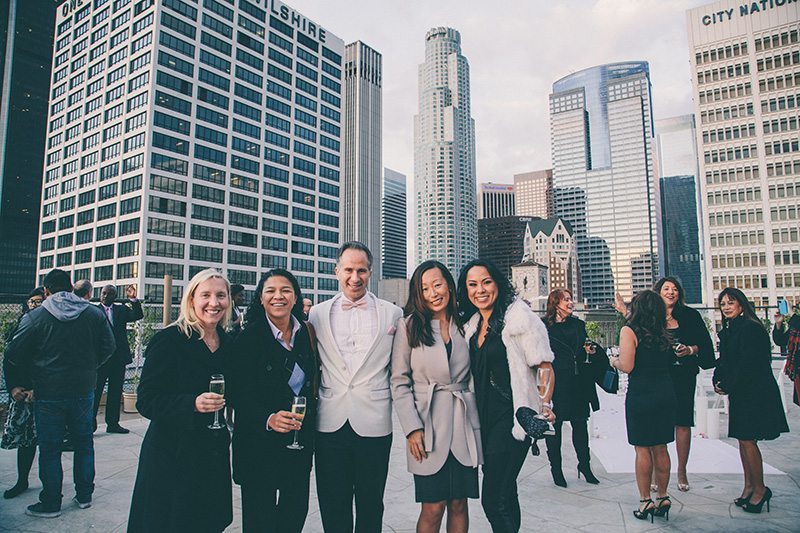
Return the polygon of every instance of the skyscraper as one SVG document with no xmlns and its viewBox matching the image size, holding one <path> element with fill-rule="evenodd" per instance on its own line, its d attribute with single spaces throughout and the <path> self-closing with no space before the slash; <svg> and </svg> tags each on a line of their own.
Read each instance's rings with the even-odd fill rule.
<svg viewBox="0 0 800 533">
<path fill-rule="evenodd" d="M 730 286 L 741 288 L 756 305 L 775 305 L 780 297 L 794 303 L 800 302 L 800 147 L 798 140 L 800 67 L 800 4 L 793 2 L 739 2 L 724 0 L 687 11 L 687 19 L 699 152 L 702 211 L 705 216 L 704 234 L 705 268 L 711 276 L 707 285 L 707 302 L 713 303 L 720 290 Z"/>
<path fill-rule="evenodd" d="M 554 212 L 553 201 L 553 176 L 552 169 L 538 170 L 514 175 L 515 203 L 515 211 L 520 216 L 533 216 L 545 219 L 552 217 Z"/>
<path fill-rule="evenodd" d="M 430 30 L 426 35 L 425 61 L 419 68 L 419 114 L 415 116 L 415 134 L 414 195 L 416 219 L 416 263 L 429 259 L 441 260 L 455 275 L 460 268 L 477 255 L 477 226 L 474 123 L 470 111 L 469 67 L 467 59 L 461 53 L 461 41 L 459 32 L 451 28 L 439 27 Z"/>
<path fill-rule="evenodd" d="M 343 94 L 344 110 L 342 152 L 343 156 L 341 225 L 343 241 L 358 240 L 367 245 L 373 252 L 373 276 L 370 282 L 370 290 L 376 292 L 381 270 L 381 255 L 379 251 L 381 244 L 381 183 L 382 159 L 381 155 L 382 97 L 382 58 L 380 54 L 359 40 L 345 46 L 344 69 L 344 90 Z"/>
<path fill-rule="evenodd" d="M 89 278 L 98 288 L 104 284 L 141 284 L 144 297 L 156 302 L 164 297 L 163 276 L 170 273 L 174 280 L 172 299 L 178 298 L 187 280 L 202 268 L 217 267 L 231 279 L 252 289 L 262 271 L 280 266 L 295 271 L 304 293 L 319 300 L 329 297 L 339 289 L 333 272 L 339 243 L 341 109 L 344 42 L 323 27 L 276 0 L 266 10 L 247 0 L 230 4 L 215 2 L 97 0 L 80 4 L 66 1 L 58 11 L 42 205 L 39 276 L 56 266 L 73 272 L 73 278 Z"/>
<path fill-rule="evenodd" d="M 382 269 L 380 273 L 380 279 L 407 278 L 407 207 L 406 176 L 398 172 L 385 168 L 384 173 L 381 209 L 382 213 L 381 228 L 382 242 L 381 249 Z"/>
<path fill-rule="evenodd" d="M 574 73 L 554 83 L 550 106 L 555 214 L 570 223 L 576 234 L 582 293 L 589 306 L 606 306 L 612 303 L 616 290 L 628 301 L 637 292 L 651 286 L 657 273 L 657 249 L 656 202 L 651 147 L 653 129 L 649 67 L 645 61 L 596 66 Z"/>
<path fill-rule="evenodd" d="M 656 166 L 659 178 L 660 208 L 660 272 L 664 275 L 673 276 L 681 282 L 687 303 L 698 304 L 703 302 L 702 271 L 702 257 L 700 247 L 700 219 L 697 181 L 698 169 L 695 122 L 692 114 L 655 121 L 656 139 L 655 154 L 657 159 Z"/>
<path fill-rule="evenodd" d="M 47 122 L 48 91 L 54 26 L 57 4 L 52 0 L 6 0 L 0 3 L 0 133 L 0 294 L 12 295 L 16 298 L 26 294 L 34 287 L 35 282 L 40 203 Z"/>
<path fill-rule="evenodd" d="M 478 257 L 492 261 L 506 277 L 511 278 L 511 267 L 521 261 L 524 253 L 525 234 L 528 223 L 532 221 L 534 217 L 505 216 L 507 217 L 485 218 L 478 220 Z"/>
<path fill-rule="evenodd" d="M 514 216 L 515 212 L 515 196 L 514 185 L 510 184 L 478 183 L 478 219 Z"/>
</svg>

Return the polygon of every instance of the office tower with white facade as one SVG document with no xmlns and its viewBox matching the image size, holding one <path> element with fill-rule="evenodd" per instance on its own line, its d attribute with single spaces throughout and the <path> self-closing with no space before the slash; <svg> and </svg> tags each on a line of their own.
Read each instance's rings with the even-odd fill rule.
<svg viewBox="0 0 800 533">
<path fill-rule="evenodd" d="M 105 284 L 140 284 L 140 293 L 153 302 L 164 298 L 163 277 L 168 273 L 174 280 L 172 299 L 178 298 L 186 282 L 200 269 L 218 267 L 232 281 L 252 289 L 262 271 L 279 266 L 295 271 L 305 294 L 319 300 L 332 296 L 339 288 L 334 272 L 339 235 L 341 112 L 344 41 L 278 0 L 269 3 L 166 0 L 95 0 L 78 4 L 65 1 L 57 15 L 40 233 L 39 277 L 56 266 L 71 271 L 74 278 L 89 278 L 98 289 Z"/>
<path fill-rule="evenodd" d="M 425 62 L 419 66 L 419 112 L 414 121 L 414 194 L 416 225 L 416 263 L 431 259 L 439 260 L 457 276 L 460 268 L 477 255 L 477 225 L 474 122 L 470 110 L 470 84 L 468 60 L 462 55 L 460 33 L 453 28 L 439 27 L 430 30 L 426 35 Z"/>
<path fill-rule="evenodd" d="M 660 261 L 659 270 L 663 275 L 678 278 L 684 290 L 686 302 L 692 304 L 703 304 L 703 261 L 700 247 L 702 216 L 699 210 L 699 188 L 697 182 L 699 171 L 697 154 L 695 121 L 693 114 L 655 120 L 656 136 L 654 154 L 656 158 L 655 167 L 658 175 L 660 210 L 658 221 L 660 225 L 659 240 L 660 245 L 659 256 Z"/>
<path fill-rule="evenodd" d="M 524 238 L 522 263 L 532 261 L 547 267 L 548 286 L 551 291 L 560 288 L 565 288 L 571 291 L 576 302 L 582 301 L 579 282 L 577 244 L 573 230 L 569 223 L 557 217 L 533 220 L 527 223 Z"/>
<path fill-rule="evenodd" d="M 628 301 L 636 293 L 651 286 L 657 273 L 657 243 L 656 202 L 652 155 L 653 122 L 651 108 L 651 87 L 648 62 L 630 62 L 597 66 L 574 73 L 554 83 L 550 101 L 554 202 L 556 215 L 569 222 L 576 235 L 583 298 L 590 307 L 610 306 L 617 291 Z"/>
<path fill-rule="evenodd" d="M 370 282 L 370 290 L 376 292 L 381 270 L 381 226 L 382 116 L 382 56 L 363 42 L 357 41 L 345 46 L 344 65 L 342 164 L 342 182 L 341 229 L 342 241 L 358 240 L 367 245 L 373 253 L 373 276 Z"/>
<path fill-rule="evenodd" d="M 478 219 L 491 218 L 506 217 L 515 215 L 515 193 L 513 184 L 497 184 L 491 183 L 478 183 Z"/>
<path fill-rule="evenodd" d="M 552 169 L 538 170 L 514 175 L 515 201 L 515 211 L 520 216 L 533 216 L 545 219 L 552 217 L 554 212 L 553 201 L 553 178 Z"/>
<path fill-rule="evenodd" d="M 778 298 L 785 298 L 792 304 L 800 301 L 800 113 L 800 3 L 787 1 L 743 2 L 725 0 L 687 11 L 687 19 L 699 153 L 702 211 L 705 216 L 704 232 L 705 268 L 710 274 L 706 298 L 713 304 L 721 289 L 732 286 L 742 289 L 756 306 L 776 305 Z"/>
<path fill-rule="evenodd" d="M 381 261 L 382 269 L 379 276 L 374 276 L 383 279 L 393 279 L 397 278 L 406 279 L 407 275 L 407 206 L 406 175 L 384 167 L 384 173 L 381 206 Z"/>
<path fill-rule="evenodd" d="M 0 5 L 0 294 L 20 302 L 35 285 L 36 265 L 45 135 L 47 125 L 49 80 L 54 26 L 57 4 L 52 0 L 4 0 Z"/>
</svg>

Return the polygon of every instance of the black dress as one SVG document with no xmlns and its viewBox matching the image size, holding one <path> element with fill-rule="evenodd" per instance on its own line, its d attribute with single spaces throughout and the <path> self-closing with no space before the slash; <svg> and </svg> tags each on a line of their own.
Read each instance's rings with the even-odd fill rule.
<svg viewBox="0 0 800 533">
<path fill-rule="evenodd" d="M 222 373 L 229 346 L 226 334 L 219 329 L 220 347 L 213 354 L 195 332 L 189 339 L 174 325 L 156 334 L 149 344 L 138 390 L 137 408 L 142 415 L 151 421 L 142 445 L 128 524 L 128 532 L 164 532 L 183 531 L 216 532 L 224 530 L 232 521 L 232 496 L 228 429 L 212 430 L 206 427 L 213 422 L 213 413 L 195 413 L 195 398 L 208 390 L 211 374 Z M 224 410 L 218 413 L 224 423 Z"/>
<path fill-rule="evenodd" d="M 587 353 L 584 348 L 584 342 L 587 337 L 584 322 L 576 317 L 568 317 L 565 321 L 547 325 L 551 348 L 555 357 L 553 364 L 555 376 L 555 387 L 553 393 L 553 409 L 559 421 L 585 421 L 589 415 L 589 405 L 595 411 L 600 408 L 595 383 L 597 362 L 603 366 L 603 374 L 608 367 L 606 357 L 600 353 L 589 354 L 589 363 L 585 362 Z"/>
<path fill-rule="evenodd" d="M 628 377 L 628 388 L 625 401 L 626 415 L 626 424 L 629 444 L 636 446 L 656 446 L 674 441 L 676 400 L 669 368 L 675 356 L 670 348 L 664 349 L 640 342 L 636 348 L 634 367 Z"/>
<path fill-rule="evenodd" d="M 777 438 L 780 433 L 789 431 L 784 412 L 779 390 L 771 368 L 771 346 L 768 333 L 762 325 L 741 316 L 730 321 L 719 334 L 720 342 L 720 359 L 713 379 L 729 396 L 729 437 L 741 440 L 771 440 Z"/>
</svg>

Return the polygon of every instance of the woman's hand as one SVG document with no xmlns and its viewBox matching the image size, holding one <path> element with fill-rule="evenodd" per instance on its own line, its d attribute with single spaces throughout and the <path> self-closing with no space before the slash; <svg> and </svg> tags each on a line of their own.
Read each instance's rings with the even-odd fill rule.
<svg viewBox="0 0 800 533">
<path fill-rule="evenodd" d="M 541 411 L 541 415 L 545 417 L 548 421 L 548 422 L 553 423 L 555 420 L 555 415 L 551 408 L 544 406 Z"/>
<path fill-rule="evenodd" d="M 590 341 L 588 341 L 584 343 L 584 349 L 587 354 L 594 355 L 596 352 L 596 344 Z"/>
<path fill-rule="evenodd" d="M 681 346 L 680 350 L 675 351 L 676 356 L 679 357 L 683 357 L 694 354 L 694 347 L 681 344 Z"/>
<path fill-rule="evenodd" d="M 27 393 L 23 387 L 15 387 L 10 391 L 12 398 L 16 401 L 22 401 L 27 399 L 28 397 Z"/>
<path fill-rule="evenodd" d="M 720 382 L 716 382 L 715 384 L 714 382 L 714 391 L 718 394 L 723 395 L 727 395 L 727 391 L 726 393 L 722 388 L 721 389 Z"/>
<path fill-rule="evenodd" d="M 268 420 L 268 425 L 271 430 L 280 433 L 287 433 L 296 430 L 300 430 L 302 426 L 302 415 L 283 410 L 275 413 Z"/>
<path fill-rule="evenodd" d="M 615 299 L 613 307 L 616 311 L 625 316 L 627 316 L 628 312 L 628 308 L 624 301 L 624 300 L 619 292 L 615 292 Z"/>
<path fill-rule="evenodd" d="M 779 329 L 782 328 L 784 317 L 780 312 L 776 312 L 774 316 L 774 321 L 775 327 Z"/>
<path fill-rule="evenodd" d="M 214 393 L 206 392 L 199 395 L 195 400 L 195 410 L 200 413 L 211 413 L 221 410 L 225 405 L 225 401 L 224 396 Z"/>
<path fill-rule="evenodd" d="M 424 435 L 422 428 L 414 431 L 407 436 L 407 443 L 409 451 L 417 462 L 421 463 L 423 459 L 427 458 L 427 453 L 425 452 Z"/>
</svg>

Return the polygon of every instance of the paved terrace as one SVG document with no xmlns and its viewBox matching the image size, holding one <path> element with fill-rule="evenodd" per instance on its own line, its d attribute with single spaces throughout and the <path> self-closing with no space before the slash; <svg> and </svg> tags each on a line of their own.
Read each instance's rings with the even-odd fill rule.
<svg viewBox="0 0 800 533">
<path fill-rule="evenodd" d="M 632 448 L 625 442 L 621 408 L 623 399 L 619 396 L 603 398 L 604 408 L 593 425 L 603 425 L 592 445 L 598 452 L 593 458 L 593 468 L 602 483 L 594 487 L 576 478 L 574 454 L 571 449 L 569 434 L 564 436 L 564 459 L 568 488 L 560 489 L 552 484 L 546 456 L 528 457 L 519 479 L 519 489 L 523 512 L 522 531 L 572 532 L 685 531 L 800 532 L 800 408 L 790 405 L 789 422 L 792 432 L 761 446 L 765 462 L 782 473 L 767 475 L 765 479 L 774 492 L 770 513 L 747 514 L 732 504 L 732 499 L 738 495 L 743 482 L 734 441 L 727 439 L 716 441 L 695 438 L 689 467 L 691 491 L 683 494 L 675 489 L 676 477 L 672 475 L 670 491 L 674 503 L 669 522 L 657 518 L 653 524 L 635 519 L 631 513 L 638 501 L 633 473 Z M 71 481 L 71 454 L 64 453 L 64 502 L 61 517 L 53 519 L 33 518 L 24 514 L 25 506 L 36 502 L 40 486 L 36 465 L 31 474 L 31 489 L 14 500 L 0 500 L 0 531 L 59 533 L 125 531 L 140 446 L 149 421 L 134 415 L 123 415 L 123 424 L 132 431 L 129 435 L 107 435 L 102 424 L 95 436 L 97 471 L 93 507 L 81 511 L 71 500 L 75 493 Z M 384 523 L 384 532 L 413 532 L 419 506 L 414 502 L 412 476 L 406 472 L 404 452 L 405 441 L 395 420 L 395 435 L 385 499 L 386 509 Z M 2 450 L 0 454 L 0 488 L 5 489 L 13 485 L 16 475 L 15 452 Z M 490 528 L 478 501 L 470 501 L 471 532 L 489 532 Z M 309 511 L 305 532 L 322 532 L 313 479 Z M 234 485 L 234 522 L 226 531 L 241 531 L 239 489 Z M 726 434 L 727 417 L 722 416 L 722 435 Z M 617 421 L 611 428 L 605 420 Z"/>
</svg>

